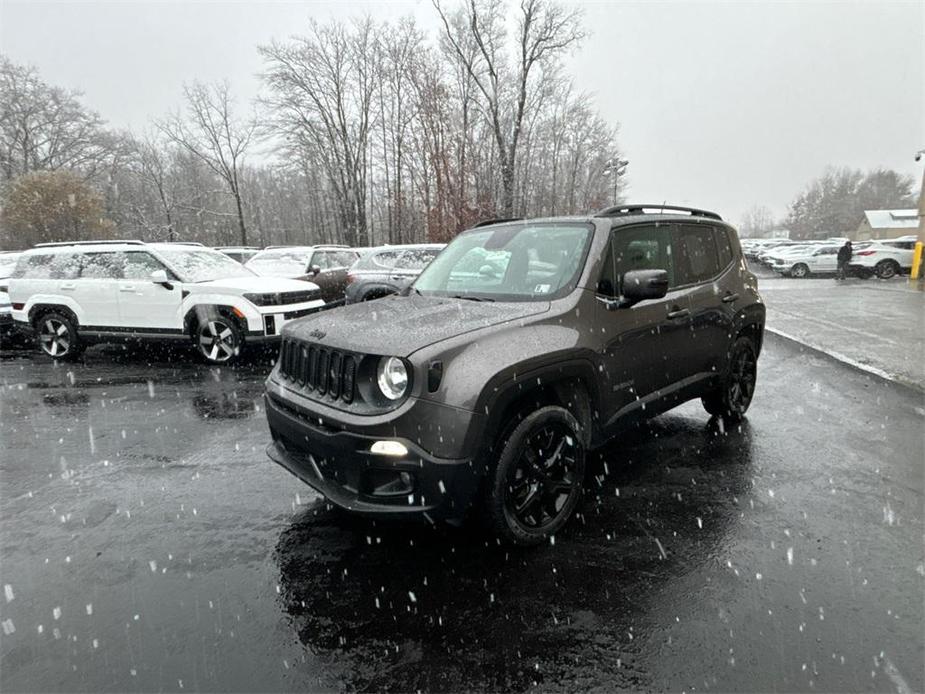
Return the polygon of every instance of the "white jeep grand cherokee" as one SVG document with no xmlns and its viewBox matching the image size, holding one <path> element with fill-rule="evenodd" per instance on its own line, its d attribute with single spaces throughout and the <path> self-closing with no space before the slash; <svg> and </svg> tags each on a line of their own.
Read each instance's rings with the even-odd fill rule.
<svg viewBox="0 0 925 694">
<path fill-rule="evenodd" d="M 75 358 L 88 343 L 126 340 L 189 340 L 208 363 L 224 363 L 234 359 L 244 344 L 278 340 L 284 323 L 324 307 L 317 285 L 303 281 L 258 276 L 224 254 L 197 244 L 147 243 L 136 241 L 110 241 L 41 244 L 23 253 L 8 284 L 14 324 L 19 330 L 35 334 L 40 350 L 57 359 Z"/>
</svg>

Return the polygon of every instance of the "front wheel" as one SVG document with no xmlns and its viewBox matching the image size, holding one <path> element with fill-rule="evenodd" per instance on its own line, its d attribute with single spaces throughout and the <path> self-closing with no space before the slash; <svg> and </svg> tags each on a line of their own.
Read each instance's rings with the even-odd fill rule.
<svg viewBox="0 0 925 694">
<path fill-rule="evenodd" d="M 45 354 L 55 359 L 68 360 L 76 359 L 82 351 L 82 346 L 80 342 L 75 323 L 66 314 L 55 312 L 45 314 L 36 320 L 34 325 L 38 348 Z"/>
<path fill-rule="evenodd" d="M 204 321 L 197 326 L 194 336 L 195 343 L 201 357 L 209 363 L 216 364 L 228 363 L 237 357 L 241 349 L 242 339 L 240 330 L 231 320 L 220 316 L 216 316 Z"/>
<path fill-rule="evenodd" d="M 791 276 L 795 278 L 806 278 L 809 274 L 809 269 L 807 265 L 803 263 L 797 263 L 791 270 Z"/>
<path fill-rule="evenodd" d="M 702 398 L 703 406 L 710 415 L 720 416 L 729 421 L 739 421 L 744 417 L 754 394 L 757 375 L 757 353 L 752 340 L 747 337 L 739 337 L 733 345 L 726 371 L 718 388 Z"/>
<path fill-rule="evenodd" d="M 499 459 L 490 480 L 487 502 L 489 519 L 494 532 L 501 540 L 518 545 L 533 545 L 542 543 L 564 526 L 578 504 L 583 492 L 586 453 L 579 423 L 571 413 L 559 406 L 548 406 L 537 410 L 526 417 L 512 430 L 503 445 Z"/>
</svg>

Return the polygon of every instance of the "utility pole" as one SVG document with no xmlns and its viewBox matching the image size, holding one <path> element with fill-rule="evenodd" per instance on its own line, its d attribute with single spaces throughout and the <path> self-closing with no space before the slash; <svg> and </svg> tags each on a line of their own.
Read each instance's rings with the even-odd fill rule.
<svg viewBox="0 0 925 694">
<path fill-rule="evenodd" d="M 624 175 L 629 162 L 628 160 L 615 157 L 608 160 L 605 164 L 603 171 L 603 175 L 611 177 L 613 185 L 613 198 L 612 203 L 614 207 L 618 204 L 618 186 L 619 178 Z"/>
</svg>

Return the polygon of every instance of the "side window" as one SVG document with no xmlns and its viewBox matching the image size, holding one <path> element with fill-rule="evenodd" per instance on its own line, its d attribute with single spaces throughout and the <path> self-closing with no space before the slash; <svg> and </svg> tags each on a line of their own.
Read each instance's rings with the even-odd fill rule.
<svg viewBox="0 0 925 694">
<path fill-rule="evenodd" d="M 166 267 L 150 254 L 146 252 L 133 251 L 126 253 L 123 274 L 124 278 L 136 280 L 149 279 L 152 273 L 158 270 L 165 270 L 170 274 Z"/>
<path fill-rule="evenodd" d="M 713 228 L 709 226 L 683 224 L 676 227 L 673 244 L 677 261 L 677 270 L 676 277 L 678 285 L 692 284 L 706 281 L 717 275 L 720 269 L 719 260 L 713 234 Z"/>
<path fill-rule="evenodd" d="M 635 270 L 662 269 L 668 272 L 670 285 L 674 285 L 668 226 L 647 225 L 618 230 L 612 234 L 613 274 L 617 293 L 622 293 L 622 278 L 626 272 Z"/>
<path fill-rule="evenodd" d="M 94 253 L 87 253 L 82 256 L 82 264 L 80 277 L 86 279 L 121 279 L 123 276 L 124 254 L 117 252 L 98 252 Z"/>
<path fill-rule="evenodd" d="M 729 235 L 731 233 L 726 229 L 719 227 L 714 228 L 715 241 L 719 258 L 719 264 L 721 269 L 727 268 L 733 261 L 734 255 Z"/>
<path fill-rule="evenodd" d="M 13 277 L 16 278 L 39 279 L 51 279 L 51 270 L 52 254 L 35 254 L 33 255 L 24 255 L 17 264 Z"/>
<path fill-rule="evenodd" d="M 349 268 L 357 259 L 358 256 L 353 251 L 339 251 L 336 253 L 337 259 L 337 265 L 340 267 L 345 267 Z"/>
<path fill-rule="evenodd" d="M 327 251 L 315 251 L 308 266 L 318 266 L 323 271 L 329 268 Z"/>
</svg>

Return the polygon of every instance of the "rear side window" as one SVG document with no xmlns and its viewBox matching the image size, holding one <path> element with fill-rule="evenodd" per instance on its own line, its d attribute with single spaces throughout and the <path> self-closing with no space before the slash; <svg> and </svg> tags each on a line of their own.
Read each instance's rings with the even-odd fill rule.
<svg viewBox="0 0 925 694">
<path fill-rule="evenodd" d="M 97 252 L 83 254 L 80 277 L 84 279 L 123 279 L 124 254 L 116 252 Z"/>
<path fill-rule="evenodd" d="M 408 270 L 421 270 L 428 265 L 433 258 L 438 254 L 439 249 L 407 249 L 401 253 L 395 264 L 395 269 Z"/>
<path fill-rule="evenodd" d="M 734 255 L 728 230 L 717 226 L 714 230 L 716 247 L 718 252 L 720 268 L 724 269 L 732 263 Z"/>
<path fill-rule="evenodd" d="M 699 225 L 679 225 L 676 229 L 673 244 L 677 266 L 676 273 L 677 285 L 685 285 L 707 281 L 717 275 L 721 269 L 712 227 Z"/>
<path fill-rule="evenodd" d="M 79 276 L 80 266 L 80 259 L 78 255 L 73 253 L 47 253 L 43 254 L 33 254 L 21 256 L 12 277 L 30 279 L 74 279 Z"/>
</svg>

